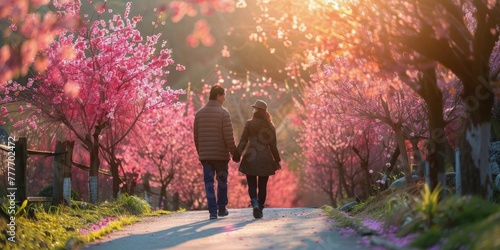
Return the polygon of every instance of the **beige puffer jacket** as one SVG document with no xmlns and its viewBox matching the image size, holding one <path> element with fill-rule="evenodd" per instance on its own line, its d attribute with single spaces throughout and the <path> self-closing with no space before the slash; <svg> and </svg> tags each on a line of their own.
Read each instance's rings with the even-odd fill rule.
<svg viewBox="0 0 500 250">
<path fill-rule="evenodd" d="M 231 120 L 229 111 L 218 102 L 215 100 L 209 100 L 207 104 L 196 112 L 194 124 L 194 140 L 200 161 L 205 160 L 213 160 L 230 161 L 230 153 L 233 154 L 235 152 L 236 148 Z"/>
</svg>

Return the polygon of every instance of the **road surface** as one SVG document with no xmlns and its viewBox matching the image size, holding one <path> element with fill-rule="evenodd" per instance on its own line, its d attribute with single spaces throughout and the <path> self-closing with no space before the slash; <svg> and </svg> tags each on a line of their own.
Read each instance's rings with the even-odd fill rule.
<svg viewBox="0 0 500 250">
<path fill-rule="evenodd" d="M 370 249 L 359 244 L 360 237 L 350 236 L 341 236 L 332 219 L 325 215 L 321 208 L 265 208 L 263 219 L 253 219 L 251 207 L 244 209 L 229 209 L 229 215 L 210 221 L 208 211 L 190 211 L 167 216 L 153 217 L 145 217 L 142 221 L 126 227 L 119 231 L 114 232 L 100 241 L 84 246 L 80 249 L 93 250 L 154 249 L 243 249 L 326 249 Z"/>
</svg>

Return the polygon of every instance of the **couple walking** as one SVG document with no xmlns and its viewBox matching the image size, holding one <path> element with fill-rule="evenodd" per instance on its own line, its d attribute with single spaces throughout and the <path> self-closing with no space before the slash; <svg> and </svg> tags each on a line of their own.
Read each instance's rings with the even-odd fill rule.
<svg viewBox="0 0 500 250">
<path fill-rule="evenodd" d="M 219 216 L 227 216 L 229 213 L 227 209 L 228 199 L 228 165 L 231 153 L 233 162 L 241 162 L 238 171 L 246 175 L 248 186 L 248 193 L 255 218 L 262 218 L 264 205 L 266 200 L 268 179 L 270 175 L 274 175 L 276 170 L 281 169 L 280 158 L 276 143 L 276 133 L 270 115 L 267 111 L 267 105 L 263 100 L 258 100 L 252 105 L 254 109 L 252 118 L 246 122 L 239 144 L 236 146 L 233 134 L 233 129 L 230 114 L 227 109 L 222 106 L 225 100 L 225 88 L 215 84 L 211 89 L 208 103 L 196 112 L 194 124 L 194 140 L 200 161 L 203 167 L 205 189 L 210 219 L 215 219 Z M 214 177 L 217 181 L 217 196 L 214 190 Z"/>
</svg>

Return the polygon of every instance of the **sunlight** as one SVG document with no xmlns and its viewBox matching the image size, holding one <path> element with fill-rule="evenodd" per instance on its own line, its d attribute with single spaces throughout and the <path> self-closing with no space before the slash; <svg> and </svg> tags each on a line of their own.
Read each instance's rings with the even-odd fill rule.
<svg viewBox="0 0 500 250">
<path fill-rule="evenodd" d="M 333 9 L 338 9 L 339 7 L 339 5 L 338 0 L 325 0 L 321 1 L 313 0 L 309 0 L 308 7 L 308 8 L 310 11 L 314 10 L 327 8 L 329 7 L 333 7 Z"/>
</svg>

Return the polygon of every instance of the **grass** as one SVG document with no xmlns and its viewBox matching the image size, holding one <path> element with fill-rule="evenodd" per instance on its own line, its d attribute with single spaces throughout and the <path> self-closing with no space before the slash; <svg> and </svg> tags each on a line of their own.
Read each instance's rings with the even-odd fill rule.
<svg viewBox="0 0 500 250">
<path fill-rule="evenodd" d="M 73 249 L 93 241 L 100 239 L 114 230 L 120 230 L 124 225 L 128 225 L 140 220 L 144 216 L 153 216 L 168 215 L 173 212 L 160 210 L 154 212 L 146 201 L 135 196 L 122 195 L 120 198 L 112 202 L 105 202 L 94 205 L 80 202 L 74 203 L 70 206 L 48 206 L 40 203 L 36 204 L 31 204 L 24 208 L 20 207 L 17 208 L 18 214 L 15 219 L 16 228 L 15 233 L 15 242 L 9 241 L 8 226 L 9 221 L 2 217 L 0 219 L 0 249 Z M 3 204 L 2 208 L 6 213 L 7 204 Z"/>
<path fill-rule="evenodd" d="M 437 199 L 440 190 L 432 192 L 421 182 L 405 189 L 396 189 L 386 190 L 359 203 L 348 213 L 341 212 L 329 206 L 324 206 L 323 210 L 338 222 L 338 227 L 350 228 L 361 235 L 370 235 L 363 238 L 363 242 L 371 242 L 372 246 L 375 243 L 389 249 L 413 248 L 424 249 L 500 249 L 500 205 L 495 202 L 489 202 L 477 197 L 463 196 L 449 196 L 441 200 Z M 366 228 L 372 231 L 372 234 L 366 234 Z M 382 237 L 385 241 L 380 240 Z"/>
</svg>

